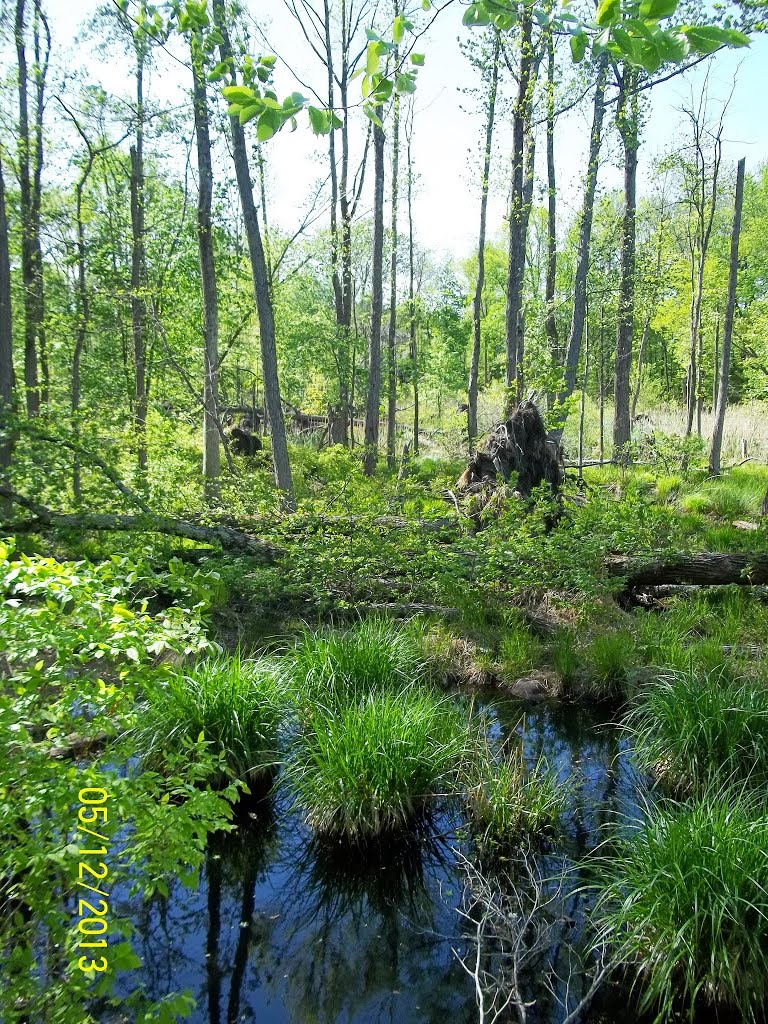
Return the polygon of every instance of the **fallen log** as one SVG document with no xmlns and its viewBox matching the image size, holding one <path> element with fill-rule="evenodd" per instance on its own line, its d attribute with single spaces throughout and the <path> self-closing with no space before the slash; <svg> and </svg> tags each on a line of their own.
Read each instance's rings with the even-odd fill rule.
<svg viewBox="0 0 768 1024">
<path fill-rule="evenodd" d="M 16 492 L 4 485 L 0 485 L 0 495 L 33 513 L 31 518 L 10 522 L 0 522 L 0 530 L 9 535 L 31 532 L 43 529 L 86 531 L 142 531 L 187 538 L 204 543 L 216 543 L 226 550 L 248 555 L 267 563 L 273 562 L 280 552 L 275 548 L 240 531 L 224 525 L 205 526 L 174 518 L 149 514 L 132 515 L 128 514 L 58 513 Z"/>
<path fill-rule="evenodd" d="M 626 577 L 626 590 L 633 590 L 643 587 L 679 585 L 713 586 L 733 584 L 750 586 L 768 584 L 768 554 L 716 553 L 701 553 L 692 555 L 674 555 L 653 561 L 645 561 L 627 556 L 614 556 L 605 563 L 609 575 Z"/>
</svg>

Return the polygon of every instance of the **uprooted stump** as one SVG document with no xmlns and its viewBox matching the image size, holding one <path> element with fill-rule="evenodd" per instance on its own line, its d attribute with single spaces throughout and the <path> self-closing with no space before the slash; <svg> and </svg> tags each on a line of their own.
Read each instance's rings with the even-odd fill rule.
<svg viewBox="0 0 768 1024">
<path fill-rule="evenodd" d="M 471 455 L 467 468 L 457 482 L 456 493 L 460 496 L 478 495 L 481 507 L 488 504 L 499 487 L 508 484 L 515 473 L 514 489 L 522 497 L 528 497 L 534 488 L 544 482 L 548 483 L 554 494 L 558 492 L 564 479 L 559 444 L 548 436 L 542 416 L 533 401 L 521 403 L 509 419 L 495 426 L 479 443 L 476 451 Z"/>
</svg>

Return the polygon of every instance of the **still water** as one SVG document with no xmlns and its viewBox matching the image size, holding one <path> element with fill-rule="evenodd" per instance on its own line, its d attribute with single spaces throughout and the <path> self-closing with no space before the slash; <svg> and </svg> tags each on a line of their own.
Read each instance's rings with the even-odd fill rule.
<svg viewBox="0 0 768 1024">
<path fill-rule="evenodd" d="M 467 1024 L 478 1020 L 474 983 L 456 957 L 467 950 L 466 925 L 457 912 L 465 882 L 453 852 L 464 844 L 458 812 L 446 810 L 432 821 L 422 836 L 363 850 L 317 843 L 282 797 L 250 811 L 237 834 L 212 838 L 198 888 L 194 892 L 174 883 L 169 894 L 139 908 L 126 900 L 116 906 L 118 915 L 132 920 L 136 930 L 133 949 L 142 957 L 141 984 L 153 999 L 187 989 L 197 1001 L 192 1024 L 401 1024 Z M 515 733 L 522 736 L 527 760 L 533 764 L 541 753 L 574 788 L 562 835 L 538 856 L 545 877 L 575 863 L 604 839 L 606 824 L 637 818 L 642 791 L 619 729 L 591 713 L 572 706 L 524 708 L 520 703 L 488 697 L 484 704 L 491 717 L 491 734 L 497 742 Z M 563 905 L 563 928 L 544 959 L 549 966 L 566 965 L 572 945 L 578 941 L 589 913 L 589 896 L 576 892 Z M 553 996 L 534 973 L 523 979 L 524 997 L 537 1003 L 528 1009 L 528 1020 L 554 1024 L 564 1018 L 562 989 Z M 587 1020 L 632 1022 L 624 996 L 620 1010 L 594 1005 Z M 577 980 L 570 995 L 578 1001 L 580 984 Z M 577 871 L 568 890 L 578 888 Z"/>
</svg>

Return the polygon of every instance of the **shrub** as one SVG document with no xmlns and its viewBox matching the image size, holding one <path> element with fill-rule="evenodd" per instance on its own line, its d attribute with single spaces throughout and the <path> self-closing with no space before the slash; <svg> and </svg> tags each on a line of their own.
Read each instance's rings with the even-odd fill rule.
<svg viewBox="0 0 768 1024">
<path fill-rule="evenodd" d="M 467 726 L 463 714 L 449 700 L 411 687 L 400 692 L 369 692 L 353 702 L 333 707 L 314 706 L 306 711 L 289 774 L 295 797 L 309 824 L 319 832 L 337 834 L 352 840 L 370 838 L 383 832 L 403 829 L 439 795 L 455 791 L 457 775 L 467 747 Z"/>
<path fill-rule="evenodd" d="M 273 665 L 265 661 L 246 661 L 238 657 L 221 656 L 200 661 L 187 673 L 174 675 L 166 682 L 148 689 L 146 703 L 139 711 L 139 724 L 136 730 L 137 746 L 149 765 L 162 765 L 164 753 L 180 751 L 186 741 L 195 741 L 201 735 L 214 753 L 222 753 L 228 768 L 236 778 L 253 780 L 267 776 L 274 771 L 277 763 L 278 732 L 283 706 L 282 692 Z"/>
<path fill-rule="evenodd" d="M 714 778 L 744 780 L 756 785 L 764 785 L 768 778 L 768 688 L 732 679 L 726 670 L 716 668 L 707 672 L 670 672 L 647 689 L 628 720 L 635 735 L 637 754 L 643 766 L 662 771 L 673 785 L 697 789 L 707 785 Z"/>
<path fill-rule="evenodd" d="M 646 820 L 629 835 L 619 840 L 611 857 L 602 864 L 605 876 L 596 910 L 601 939 L 609 941 L 623 962 L 636 966 L 644 989 L 641 1009 L 655 1008 L 657 1022 L 674 1020 L 680 998 L 691 1017 L 700 1002 L 735 1008 L 743 1021 L 755 1021 L 768 996 L 768 974 L 765 969 L 765 951 L 768 947 L 768 860 L 765 850 L 768 816 L 752 802 L 732 794 L 710 791 L 692 806 L 662 805 L 647 812 Z"/>
</svg>

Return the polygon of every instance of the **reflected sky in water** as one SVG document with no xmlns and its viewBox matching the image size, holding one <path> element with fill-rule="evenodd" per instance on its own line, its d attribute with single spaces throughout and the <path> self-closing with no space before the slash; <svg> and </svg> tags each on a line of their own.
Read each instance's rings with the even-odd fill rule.
<svg viewBox="0 0 768 1024">
<path fill-rule="evenodd" d="M 192 1024 L 234 1024 L 239 1021 L 274 1024 L 467 1024 L 477 1020 L 474 986 L 451 949 L 463 950 L 462 923 L 456 911 L 463 883 L 452 854 L 461 822 L 455 810 L 446 809 L 414 836 L 375 847 L 352 848 L 316 842 L 282 796 L 251 811 L 237 835 L 212 837 L 198 888 L 192 892 L 174 882 L 168 896 L 141 906 L 116 894 L 116 915 L 132 919 L 136 932 L 133 945 L 144 965 L 122 984 L 139 982 L 152 999 L 188 989 L 197 1001 Z M 544 872 L 574 862 L 601 841 L 607 823 L 638 816 L 638 781 L 626 756 L 626 742 L 615 726 L 582 708 L 523 707 L 520 703 L 484 697 L 476 707 L 490 715 L 490 733 L 495 743 L 515 734 L 521 736 L 529 763 L 543 754 L 564 778 L 572 775 L 576 784 L 560 841 L 540 854 Z M 563 906 L 569 922 L 551 958 L 565 957 L 590 907 L 578 894 Z M 554 1021 L 563 1017 L 549 994 L 536 991 L 535 977 L 526 983 L 539 1005 L 529 1013 L 529 1020 Z M 629 1020 L 625 1003 L 619 1016 L 590 1015 L 590 1020 Z"/>
</svg>

